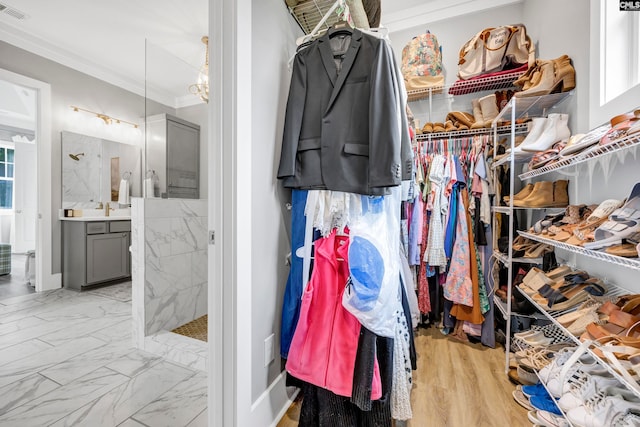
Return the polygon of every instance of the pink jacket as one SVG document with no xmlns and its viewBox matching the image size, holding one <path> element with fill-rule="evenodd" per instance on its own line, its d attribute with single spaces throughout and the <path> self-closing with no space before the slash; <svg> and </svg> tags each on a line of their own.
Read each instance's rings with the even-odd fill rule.
<svg viewBox="0 0 640 427">
<path fill-rule="evenodd" d="M 347 257 L 349 240 L 347 236 L 336 236 L 335 230 L 328 236 L 315 241 L 315 258 L 311 278 L 303 295 L 299 320 L 292 340 L 286 367 L 287 371 L 296 378 L 329 390 L 338 395 L 350 397 L 352 393 L 352 386 L 359 334 L 361 326 L 358 320 L 342 306 L 342 297 L 349 274 Z M 380 399 L 382 393 L 379 369 L 376 361 L 372 389 L 372 400 Z"/>
</svg>

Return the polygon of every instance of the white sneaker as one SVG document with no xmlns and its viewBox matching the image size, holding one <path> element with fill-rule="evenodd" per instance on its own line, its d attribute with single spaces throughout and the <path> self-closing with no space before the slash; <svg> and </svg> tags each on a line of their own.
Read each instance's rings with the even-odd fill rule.
<svg viewBox="0 0 640 427">
<path fill-rule="evenodd" d="M 538 410 L 536 413 L 536 417 L 539 421 L 540 424 L 546 427 L 570 427 L 570 424 L 562 417 L 554 414 L 547 411 Z"/>
<path fill-rule="evenodd" d="M 612 422 L 611 427 L 640 427 L 640 413 L 632 410 L 627 412 L 618 414 L 613 418 Z"/>
<path fill-rule="evenodd" d="M 559 398 L 570 391 L 571 387 L 577 382 L 581 375 L 586 374 L 606 377 L 610 376 L 609 372 L 602 366 L 592 359 L 589 361 L 578 361 L 566 371 L 564 378 L 562 375 L 562 370 L 557 371 L 555 375 L 551 377 L 547 383 L 547 388 L 554 398 Z M 588 357 L 588 355 L 583 355 Z"/>
<path fill-rule="evenodd" d="M 607 387 L 594 395 L 584 402 L 584 405 L 571 409 L 567 414 L 567 418 L 572 424 L 584 427 L 604 427 L 612 426 L 613 422 L 616 418 L 620 419 L 620 414 L 626 414 L 630 412 L 636 413 L 640 412 L 640 401 L 635 394 L 627 389 L 614 387 Z"/>
<path fill-rule="evenodd" d="M 579 371 L 576 373 L 577 379 L 569 385 L 569 391 L 563 395 L 557 403 L 560 408 L 566 412 L 576 407 L 580 406 L 590 397 L 594 395 L 599 391 L 609 387 L 622 387 L 619 381 L 607 372 L 606 375 L 593 375 Z"/>
</svg>

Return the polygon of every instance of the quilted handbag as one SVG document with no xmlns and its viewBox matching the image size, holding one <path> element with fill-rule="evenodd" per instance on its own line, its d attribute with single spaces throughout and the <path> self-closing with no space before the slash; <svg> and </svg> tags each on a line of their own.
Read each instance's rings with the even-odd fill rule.
<svg viewBox="0 0 640 427">
<path fill-rule="evenodd" d="M 530 67 L 535 63 L 535 46 L 526 32 L 525 25 L 517 24 L 483 29 L 463 45 L 459 53 L 458 74 L 459 78 L 464 80 L 486 74 L 518 68 L 526 64 Z"/>
</svg>

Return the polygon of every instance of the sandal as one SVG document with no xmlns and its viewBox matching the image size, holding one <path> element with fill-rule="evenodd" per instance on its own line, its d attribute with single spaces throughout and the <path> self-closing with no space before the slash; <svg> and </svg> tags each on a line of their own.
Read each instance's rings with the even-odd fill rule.
<svg viewBox="0 0 640 427">
<path fill-rule="evenodd" d="M 635 258 L 639 256 L 639 253 L 635 244 L 629 243 L 621 243 L 623 244 L 614 245 L 607 247 L 605 250 L 606 253 L 616 256 L 631 258 Z"/>
</svg>

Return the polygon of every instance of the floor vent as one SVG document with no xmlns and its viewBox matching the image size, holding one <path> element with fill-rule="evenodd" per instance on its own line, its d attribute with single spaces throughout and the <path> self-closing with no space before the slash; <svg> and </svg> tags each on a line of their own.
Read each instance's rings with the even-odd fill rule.
<svg viewBox="0 0 640 427">
<path fill-rule="evenodd" d="M 0 3 L 0 13 L 3 13 L 12 17 L 19 20 L 24 20 L 28 18 L 28 15 L 24 13 L 19 10 L 12 7 L 6 4 Z"/>
</svg>

